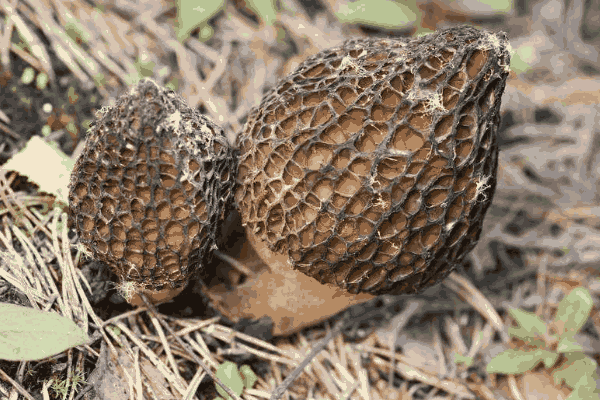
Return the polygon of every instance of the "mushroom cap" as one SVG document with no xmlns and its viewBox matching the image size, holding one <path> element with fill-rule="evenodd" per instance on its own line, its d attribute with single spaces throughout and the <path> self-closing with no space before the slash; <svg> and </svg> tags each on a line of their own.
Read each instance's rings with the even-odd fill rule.
<svg viewBox="0 0 600 400">
<path fill-rule="evenodd" d="M 474 247 L 480 235 L 484 216 L 495 190 L 498 153 L 496 136 L 501 98 L 507 77 L 510 58 L 506 36 L 463 26 L 416 38 L 400 39 L 351 39 L 339 47 L 323 51 L 308 59 L 267 94 L 257 108 L 253 109 L 238 139 L 240 151 L 238 182 L 235 197 L 245 228 L 272 251 L 287 254 L 293 267 L 323 283 L 336 285 L 352 293 L 395 294 L 418 292 L 445 278 Z"/>
<path fill-rule="evenodd" d="M 70 215 L 81 242 L 95 258 L 108 264 L 128 288 L 156 292 L 183 288 L 215 243 L 217 226 L 225 207 L 232 199 L 236 163 L 233 152 L 221 128 L 192 108 L 176 93 L 160 86 L 150 79 L 144 79 L 134 86 L 111 107 L 102 108 L 88 133 L 84 150 L 77 160 L 70 179 L 69 192 Z"/>
</svg>

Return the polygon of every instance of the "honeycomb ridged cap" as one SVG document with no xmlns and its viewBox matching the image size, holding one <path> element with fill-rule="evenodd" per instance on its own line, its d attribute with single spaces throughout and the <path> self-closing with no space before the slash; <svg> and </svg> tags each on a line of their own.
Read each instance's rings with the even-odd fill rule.
<svg viewBox="0 0 600 400">
<path fill-rule="evenodd" d="M 157 291 L 180 288 L 186 285 L 191 274 L 196 270 L 215 243 L 216 230 L 225 208 L 232 199 L 236 164 L 232 148 L 227 141 L 222 129 L 197 111 L 190 108 L 180 96 L 146 78 L 134 86 L 111 107 L 102 108 L 88 133 L 84 149 L 76 163 L 70 179 L 69 192 L 70 216 L 81 242 L 95 258 L 109 265 L 121 280 L 142 290 Z"/>
<path fill-rule="evenodd" d="M 247 229 L 273 251 L 288 254 L 292 267 L 324 283 L 336 285 L 352 293 L 395 294 L 418 292 L 446 277 L 474 247 L 480 235 L 484 216 L 495 190 L 498 152 L 496 135 L 501 100 L 509 70 L 509 44 L 504 33 L 495 34 L 464 26 L 440 31 L 419 38 L 397 39 L 353 39 L 336 48 L 323 51 L 305 61 L 265 96 L 259 106 L 252 110 L 238 141 L 240 152 L 238 182 L 235 199 Z"/>
</svg>

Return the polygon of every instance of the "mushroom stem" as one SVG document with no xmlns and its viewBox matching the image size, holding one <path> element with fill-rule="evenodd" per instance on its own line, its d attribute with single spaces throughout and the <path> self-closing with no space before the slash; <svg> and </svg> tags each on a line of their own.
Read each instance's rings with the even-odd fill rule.
<svg viewBox="0 0 600 400">
<path fill-rule="evenodd" d="M 376 297 L 365 293 L 354 295 L 332 285 L 322 284 L 315 279 L 293 269 L 286 254 L 281 254 L 271 251 L 246 229 L 247 240 L 241 252 L 239 262 L 258 256 L 267 263 L 252 277 L 229 292 L 220 292 L 209 290 L 208 296 L 214 301 L 214 305 L 229 319 L 237 321 L 243 318 L 256 319 L 266 316 L 270 317 L 274 324 L 272 334 L 277 335 L 288 335 L 296 332 L 305 327 L 319 322 L 335 314 L 352 305 L 361 303 Z"/>
<path fill-rule="evenodd" d="M 185 289 L 186 285 L 174 289 L 169 287 L 167 287 L 161 290 L 148 290 L 141 288 L 134 287 L 128 288 L 132 283 L 124 282 L 118 286 L 119 290 L 127 302 L 133 306 L 140 307 L 144 305 L 143 301 L 140 294 L 144 294 L 148 300 L 154 304 L 160 304 L 171 300 L 180 294 Z"/>
</svg>

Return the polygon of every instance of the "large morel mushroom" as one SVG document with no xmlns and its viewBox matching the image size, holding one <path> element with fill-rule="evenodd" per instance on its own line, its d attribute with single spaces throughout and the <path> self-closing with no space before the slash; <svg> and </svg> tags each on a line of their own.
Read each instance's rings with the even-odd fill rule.
<svg viewBox="0 0 600 400">
<path fill-rule="evenodd" d="M 275 322 L 274 334 L 289 333 L 336 312 L 342 308 L 380 294 L 417 293 L 445 278 L 475 246 L 495 190 L 498 155 L 496 134 L 501 99 L 508 74 L 510 60 L 507 37 L 465 26 L 439 31 L 426 36 L 404 39 L 353 39 L 308 59 L 270 91 L 253 111 L 238 138 L 240 154 L 236 201 L 248 238 L 269 269 L 239 287 L 225 298 L 223 312 L 233 318 L 270 316 Z"/>
<path fill-rule="evenodd" d="M 183 290 L 192 275 L 200 266 L 207 253 L 215 244 L 217 228 L 226 206 L 233 198 L 233 188 L 236 165 L 232 147 L 228 143 L 222 129 L 197 111 L 190 108 L 179 95 L 158 85 L 150 79 L 146 79 L 133 86 L 127 94 L 120 97 L 114 106 L 102 109 L 87 136 L 84 150 L 77 161 L 71 176 L 69 191 L 70 214 L 80 241 L 95 259 L 105 262 L 114 270 L 120 281 L 119 285 L 128 301 L 134 304 L 141 304 L 138 292 L 143 292 L 156 302 L 168 300 Z"/>
</svg>

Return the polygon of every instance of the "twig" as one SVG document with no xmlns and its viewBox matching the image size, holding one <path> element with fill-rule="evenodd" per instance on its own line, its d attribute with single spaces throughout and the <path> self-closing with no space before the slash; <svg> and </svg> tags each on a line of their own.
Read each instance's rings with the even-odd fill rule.
<svg viewBox="0 0 600 400">
<path fill-rule="evenodd" d="M 506 331 L 502 320 L 492 304 L 488 300 L 469 280 L 455 272 L 452 272 L 447 279 L 443 281 L 443 284 L 450 288 L 466 301 L 483 316 L 487 318 L 489 322 L 493 325 L 500 335 L 504 343 L 511 341 Z"/>
<path fill-rule="evenodd" d="M 549 258 L 547 254 L 544 254 L 541 259 L 538 265 L 537 288 L 537 294 L 540 296 L 541 300 L 536 309 L 536 314 L 541 317 L 542 317 L 545 311 L 546 299 L 546 282 L 547 276 L 548 258 Z"/>
<path fill-rule="evenodd" d="M 335 336 L 340 332 L 345 324 L 345 320 L 340 320 L 332 330 L 327 333 L 326 337 L 321 340 L 318 344 L 314 346 L 309 354 L 305 358 L 284 380 L 282 384 L 275 388 L 269 400 L 280 400 L 287 389 L 297 378 L 303 371 L 304 369 L 314 358 L 329 342 Z"/>
<path fill-rule="evenodd" d="M 337 322 L 333 329 L 327 333 L 326 337 L 321 340 L 318 344 L 313 347 L 311 351 L 299 365 L 285 379 L 282 384 L 275 388 L 269 400 L 280 400 L 287 389 L 313 359 L 329 342 L 329 341 L 346 328 L 355 325 L 362 323 L 364 321 L 373 319 L 374 316 L 382 313 L 381 309 L 375 309 L 358 316 L 354 316 L 349 318 L 351 314 L 348 312 L 343 316 L 341 320 Z M 410 318 L 413 314 L 413 304 L 406 310 L 402 313 L 406 318 Z M 405 322 L 399 322 L 397 326 L 403 326 Z"/>
<path fill-rule="evenodd" d="M 10 71 L 10 59 L 9 54 L 11 46 L 11 38 L 14 26 L 14 22 L 12 18 L 7 18 L 3 33 L 0 37 L 0 62 L 2 66 L 6 71 Z"/>
<path fill-rule="evenodd" d="M 390 356 L 391 366 L 388 378 L 388 383 L 390 387 L 393 387 L 393 378 L 395 370 L 396 343 L 398 340 L 398 336 L 401 330 L 405 327 L 412 316 L 422 307 L 423 303 L 422 301 L 414 300 L 410 300 L 403 311 L 393 319 L 391 323 L 394 333 L 392 341 L 389 345 L 390 345 Z"/>
<path fill-rule="evenodd" d="M 22 140 L 20 139 L 22 138 L 18 134 L 2 123 L 0 123 L 0 129 L 4 132 L 10 136 L 14 139 L 18 141 Z"/>
<path fill-rule="evenodd" d="M 11 5 L 4 2 L 0 2 L 0 6 L 11 20 L 13 21 L 16 28 L 20 35 L 27 44 L 31 52 L 39 61 L 43 67 L 43 69 L 49 77 L 51 82 L 55 85 L 56 79 L 53 67 L 50 61 L 50 58 L 45 46 L 42 42 L 25 23 L 15 8 Z"/>
<path fill-rule="evenodd" d="M 218 250 L 214 250 L 213 253 L 215 255 L 222 260 L 226 262 L 242 273 L 249 277 L 251 277 L 255 275 L 251 270 L 242 263 L 241 263 L 232 257 L 229 256 L 223 253 Z"/>
<path fill-rule="evenodd" d="M 168 331 L 171 336 L 176 340 L 178 344 L 188 352 L 195 362 L 199 364 L 202 369 L 232 398 L 236 400 L 241 400 L 238 396 L 217 377 L 210 369 L 181 338 L 177 335 L 175 333 L 165 320 L 161 318 L 158 312 L 152 303 L 150 303 L 144 294 L 141 293 L 139 294 L 145 305 L 155 318 L 163 324 Z"/>
<path fill-rule="evenodd" d="M 7 381 L 23 396 L 27 399 L 30 400 L 35 400 L 19 383 L 15 381 L 9 376 L 0 368 L 0 378 L 1 378 Z"/>
</svg>

